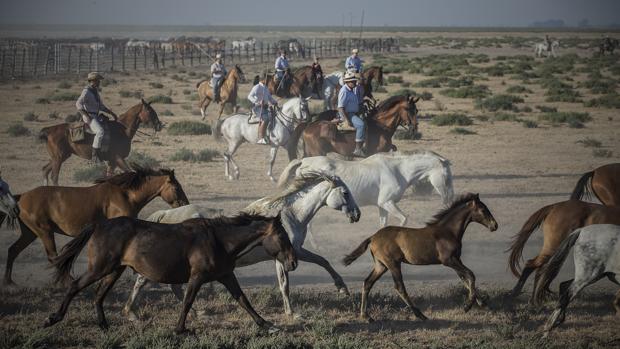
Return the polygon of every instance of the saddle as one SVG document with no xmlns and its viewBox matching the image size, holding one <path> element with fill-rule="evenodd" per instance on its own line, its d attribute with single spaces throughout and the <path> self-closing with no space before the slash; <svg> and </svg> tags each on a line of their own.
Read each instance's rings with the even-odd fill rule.
<svg viewBox="0 0 620 349">
<path fill-rule="evenodd" d="M 86 143 L 86 133 L 94 134 L 88 125 L 82 121 L 77 121 L 69 123 L 70 140 L 75 143 Z"/>
</svg>

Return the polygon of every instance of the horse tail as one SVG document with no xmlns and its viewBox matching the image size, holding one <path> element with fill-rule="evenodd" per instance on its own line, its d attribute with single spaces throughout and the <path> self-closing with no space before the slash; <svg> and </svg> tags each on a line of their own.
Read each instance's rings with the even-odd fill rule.
<svg viewBox="0 0 620 349">
<path fill-rule="evenodd" d="M 577 200 L 581 200 L 583 196 L 588 200 L 591 196 L 592 191 L 591 184 L 591 180 L 594 174 L 594 170 L 583 174 L 577 183 L 571 195 L 570 199 Z"/>
<path fill-rule="evenodd" d="M 511 251 L 509 259 L 509 265 L 512 272 L 515 276 L 520 277 L 520 263 L 524 246 L 526 242 L 532 234 L 542 223 L 554 206 L 555 205 L 548 205 L 535 212 L 525 223 L 521 229 L 513 238 L 509 251 Z"/>
<path fill-rule="evenodd" d="M 46 143 L 48 139 L 48 135 L 49 127 L 46 127 L 42 129 L 41 130 L 37 136 L 37 140 L 38 139 L 40 143 Z"/>
<path fill-rule="evenodd" d="M 367 249 L 371 241 L 371 237 L 365 239 L 358 247 L 349 254 L 344 257 L 342 261 L 345 266 L 349 265 L 363 254 Z"/>
<path fill-rule="evenodd" d="M 535 301 L 540 302 L 544 297 L 544 290 L 548 290 L 551 283 L 557 276 L 571 249 L 575 244 L 581 233 L 581 227 L 570 234 L 560 245 L 554 254 L 544 266 L 540 269 L 540 280 L 534 292 L 534 297 Z"/>
<path fill-rule="evenodd" d="M 297 159 L 297 152 L 298 144 L 303 133 L 308 124 L 306 123 L 300 123 L 291 134 L 289 139 L 287 143 L 287 149 L 289 160 L 290 161 Z"/>
<path fill-rule="evenodd" d="M 95 225 L 90 224 L 84 228 L 79 235 L 63 247 L 59 255 L 52 259 L 52 265 L 57 268 L 54 278 L 57 283 L 68 278 L 72 269 L 74 263 L 80 253 L 91 237 L 95 230 Z"/>
<path fill-rule="evenodd" d="M 216 141 L 220 141 L 221 139 L 222 134 L 221 133 L 221 127 L 225 119 L 218 118 L 216 122 L 215 129 L 213 135 Z"/>
<path fill-rule="evenodd" d="M 292 159 L 282 172 L 278 180 L 277 185 L 279 188 L 283 188 L 293 176 L 297 168 L 302 164 L 302 160 L 296 159 Z"/>
<path fill-rule="evenodd" d="M 17 217 L 0 212 L 0 226 L 1 228 L 3 222 L 6 220 L 6 224 L 7 228 L 15 230 L 17 227 L 17 222 L 21 220 L 20 219 L 18 215 Z M 21 195 L 22 194 L 18 194 L 16 195 L 12 195 L 16 203 L 17 202 L 18 203 L 20 199 Z"/>
</svg>

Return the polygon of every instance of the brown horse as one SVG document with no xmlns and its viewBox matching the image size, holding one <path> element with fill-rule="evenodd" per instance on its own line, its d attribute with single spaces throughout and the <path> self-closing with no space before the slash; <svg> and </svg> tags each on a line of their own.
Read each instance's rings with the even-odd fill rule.
<svg viewBox="0 0 620 349">
<path fill-rule="evenodd" d="M 366 119 L 367 124 L 366 141 L 366 154 L 369 156 L 379 152 L 385 152 L 397 149 L 392 143 L 392 138 L 398 126 L 406 124 L 410 131 L 417 129 L 417 109 L 416 104 L 419 99 L 405 95 L 398 95 L 389 98 L 379 104 Z M 294 131 L 287 145 L 289 160 L 297 158 L 298 145 L 300 137 L 302 141 L 299 145 L 303 150 L 303 157 L 323 156 L 330 152 L 335 152 L 345 156 L 351 156 L 355 148 L 355 131 L 336 131 L 336 127 L 332 122 L 320 119 L 311 123 L 302 123 Z M 326 111 L 324 115 L 335 116 L 336 111 Z M 324 132 L 327 128 L 328 132 Z"/>
<path fill-rule="evenodd" d="M 110 138 L 108 151 L 101 156 L 107 163 L 107 176 L 112 175 L 117 166 L 126 172 L 131 170 L 125 160 L 131 149 L 131 142 L 142 122 L 153 124 L 156 131 L 161 130 L 163 126 L 156 112 L 143 98 L 140 103 L 132 107 L 118 118 L 118 122 L 109 122 L 107 131 Z M 42 168 L 45 185 L 48 185 L 48 177 L 51 171 L 52 183 L 57 186 L 61 164 L 73 154 L 85 159 L 91 159 L 92 153 L 92 144 L 94 135 L 87 132 L 85 142 L 75 143 L 71 141 L 69 123 L 63 123 L 41 129 L 38 139 L 46 143 L 51 160 Z"/>
<path fill-rule="evenodd" d="M 102 305 L 106 295 L 127 267 L 156 282 L 173 284 L 188 283 L 179 320 L 175 329 L 176 333 L 186 332 L 186 317 L 202 284 L 211 281 L 218 281 L 226 287 L 233 297 L 251 316 L 258 325 L 271 331 L 276 329 L 256 313 L 243 293 L 234 273 L 235 260 L 260 244 L 268 254 L 283 264 L 286 271 L 293 271 L 297 265 L 295 253 L 279 215 L 273 218 L 243 214 L 235 218 L 191 219 L 179 224 L 162 224 L 125 217 L 121 217 L 102 222 L 99 226 L 86 228 L 79 236 L 64 247 L 60 255 L 52 263 L 58 268 L 57 281 L 68 278 L 74 262 L 82 249 L 88 244 L 88 270 L 71 284 L 58 311 L 50 315 L 44 326 L 50 326 L 62 320 L 73 297 L 83 289 L 95 282 L 103 279 L 97 290 L 95 305 L 99 326 L 104 329 L 108 327 Z"/>
<path fill-rule="evenodd" d="M 433 265 L 442 264 L 455 270 L 457 274 L 464 283 L 469 293 L 468 299 L 465 305 L 465 312 L 469 311 L 475 302 L 480 306 L 484 306 L 484 302 L 477 294 L 475 287 L 475 277 L 472 271 L 465 266 L 460 259 L 462 247 L 462 239 L 465 231 L 470 222 L 476 222 L 485 226 L 491 231 L 495 231 L 498 227 L 497 222 L 486 206 L 479 198 L 479 194 L 466 194 L 453 202 L 451 206 L 439 212 L 425 228 L 410 228 L 390 226 L 383 228 L 360 244 L 357 248 L 344 258 L 344 264 L 349 265 L 363 254 L 369 246 L 374 262 L 374 268 L 363 283 L 360 316 L 363 320 L 374 321 L 367 313 L 368 294 L 376 281 L 388 270 L 392 273 L 396 291 L 417 318 L 427 320 L 426 316 L 414 305 L 405 288 L 402 277 L 401 268 L 402 263 L 417 265 Z"/>
<path fill-rule="evenodd" d="M 571 199 L 580 200 L 584 197 L 590 199 L 592 192 L 602 204 L 609 206 L 620 206 L 620 163 L 613 163 L 599 167 L 592 171 L 583 174 L 576 185 L 571 196 Z"/>
<path fill-rule="evenodd" d="M 531 302 L 537 305 L 544 298 L 548 290 L 537 287 L 541 273 L 541 269 L 555 252 L 567 236 L 576 229 L 582 227 L 594 224 L 620 224 L 620 207 L 595 204 L 572 199 L 543 207 L 534 213 L 525 223 L 519 232 L 514 236 L 510 249 L 509 265 L 513 274 L 519 278 L 518 282 L 512 291 L 512 296 L 515 297 L 519 295 L 527 279 L 534 270 L 536 272 Z M 538 255 L 526 262 L 522 272 L 520 268 L 520 262 L 524 245 L 533 232 L 542 224 L 543 245 Z"/>
<path fill-rule="evenodd" d="M 302 96 L 303 97 L 309 97 L 313 92 L 322 90 L 323 81 L 322 77 L 318 80 L 311 66 L 305 66 L 295 70 L 291 75 L 292 80 L 289 84 L 288 89 L 284 90 L 281 89 L 279 94 L 276 93 L 277 86 L 272 75 L 267 75 L 267 86 L 271 94 L 283 98 L 290 98 Z"/>
<path fill-rule="evenodd" d="M 238 85 L 245 82 L 245 75 L 239 66 L 235 64 L 235 67 L 228 72 L 220 88 L 220 110 L 218 116 L 218 120 L 221 116 L 226 104 L 231 104 L 235 113 L 237 110 L 237 99 Z M 209 83 L 210 79 L 200 81 L 195 85 L 198 90 L 199 101 L 199 107 L 202 115 L 202 119 L 206 120 L 206 110 L 210 104 L 214 100 L 213 93 L 213 89 Z"/>
<path fill-rule="evenodd" d="M 76 237 L 85 226 L 102 219 L 123 216 L 136 217 L 141 209 L 158 196 L 173 207 L 178 207 L 189 203 L 181 185 L 177 180 L 172 170 L 159 170 L 143 169 L 135 166 L 135 172 L 127 172 L 109 178 L 97 180 L 96 185 L 89 187 L 38 187 L 19 196 L 20 213 L 18 219 L 21 229 L 21 237 L 9 247 L 4 280 L 4 284 L 14 284 L 11 277 L 13 263 L 17 256 L 38 237 L 41 239 L 49 260 L 57 255 L 54 233 Z"/>
<path fill-rule="evenodd" d="M 381 87 L 384 83 L 383 76 L 383 70 L 382 66 L 372 66 L 362 72 L 362 80 L 358 81 L 363 89 L 364 95 L 363 97 L 367 97 L 375 101 L 375 99 L 372 93 L 372 83 L 376 80 Z M 341 85 L 337 84 L 334 88 L 334 91 L 331 97 L 330 102 L 333 110 L 335 110 L 337 106 L 338 95 Z"/>
</svg>

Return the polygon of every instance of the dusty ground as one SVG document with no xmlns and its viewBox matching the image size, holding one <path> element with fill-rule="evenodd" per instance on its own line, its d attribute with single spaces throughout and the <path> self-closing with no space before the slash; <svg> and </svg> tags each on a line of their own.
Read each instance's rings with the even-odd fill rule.
<svg viewBox="0 0 620 349">
<path fill-rule="evenodd" d="M 89 292 L 79 297 L 64 323 L 44 332 L 37 328 L 60 301 L 63 290 L 49 286 L 50 277 L 42 245 L 37 241 L 18 257 L 14 270 L 14 281 L 28 289 L 0 291 L 0 346 L 17 346 L 126 347 L 174 346 L 275 347 L 312 345 L 327 347 L 394 347 L 409 346 L 436 347 L 505 347 L 558 346 L 593 347 L 620 346 L 619 326 L 610 303 L 617 288 L 603 280 L 570 308 L 565 325 L 548 341 L 539 341 L 535 336 L 550 310 L 532 311 L 525 306 L 525 295 L 512 307 L 502 297 L 515 281 L 507 268 L 507 248 L 511 237 L 534 211 L 545 205 L 567 199 L 581 173 L 617 160 L 620 155 L 619 120 L 616 109 L 584 107 L 583 103 L 545 102 L 544 89 L 537 83 L 525 85 L 510 74 L 475 83 L 488 85 L 493 94 L 501 94 L 511 85 L 523 85 L 533 92 L 519 94 L 534 111 L 516 113 L 520 118 L 538 122 L 538 128 L 525 128 L 520 122 L 491 120 L 496 113 L 474 109 L 474 99 L 447 98 L 439 93 L 442 88 L 410 88 L 433 93 L 433 99 L 419 103 L 421 140 L 396 140 L 399 150 L 429 149 L 451 160 L 456 192 L 478 192 L 499 223 L 499 230 L 491 234 L 480 225 L 471 225 L 465 236 L 463 260 L 476 274 L 480 289 L 490 296 L 491 309 L 463 314 L 461 288 L 455 273 L 443 267 L 405 267 L 405 283 L 432 321 L 422 325 L 402 309 L 387 276 L 374 291 L 372 315 L 382 320 L 370 326 L 356 320 L 361 282 L 369 271 L 371 258 L 368 254 L 346 269 L 338 261 L 364 238 L 377 231 L 378 215 L 374 207 L 363 208 L 362 220 L 353 226 L 339 213 L 322 210 L 314 227 L 317 252 L 325 256 L 343 276 L 353 292 L 352 299 L 336 296 L 328 274 L 316 267 L 303 264 L 291 276 L 294 304 L 305 318 L 294 322 L 281 316 L 280 298 L 274 288 L 273 264 L 267 263 L 241 269 L 237 273 L 259 312 L 285 328 L 284 333 L 270 337 L 260 333 L 220 289 L 215 298 L 201 297 L 197 307 L 213 309 L 213 314 L 190 324 L 198 334 L 179 339 L 170 334 L 179 308 L 165 288 L 154 292 L 148 299 L 142 315 L 155 320 L 135 326 L 120 318 L 120 307 L 125 298 L 130 275 L 128 271 L 112 293 L 108 309 L 112 330 L 103 335 L 95 326 Z M 193 150 L 213 149 L 223 152 L 226 146 L 209 136 L 170 136 L 165 130 L 154 137 L 139 137 L 133 142 L 134 151 L 154 157 L 167 167 L 173 167 L 191 202 L 224 209 L 226 214 L 233 214 L 252 201 L 277 190 L 265 177 L 267 148 L 247 144 L 241 147 L 236 158 L 241 167 L 241 181 L 229 181 L 224 178 L 223 159 L 202 163 L 171 161 L 170 156 L 183 147 Z M 42 183 L 40 169 L 48 159 L 45 149 L 34 137 L 40 128 L 60 122 L 48 119 L 49 112 L 57 112 L 61 118 L 75 111 L 72 101 L 35 104 L 35 99 L 55 92 L 80 92 L 84 78 L 72 76 L 36 81 L 0 82 L 0 162 L 3 178 L 9 182 L 14 193 L 22 193 Z M 137 98 L 120 98 L 119 90 L 141 91 L 145 97 L 161 94 L 172 96 L 173 104 L 153 104 L 163 121 L 169 124 L 182 120 L 198 120 L 194 86 L 206 73 L 205 66 L 192 69 L 181 67 L 160 73 L 106 74 L 118 82 L 104 87 L 102 95 L 106 104 L 119 114 L 138 102 Z M 399 205 L 410 217 L 410 226 L 421 226 L 442 206 L 438 196 L 416 196 L 410 190 Z M 554 125 L 538 120 L 537 105 L 555 107 L 560 111 L 587 112 L 593 119 L 582 128 L 569 128 L 566 124 Z M 487 121 L 477 117 L 468 129 L 476 133 L 469 135 L 450 133 L 454 126 L 432 126 L 429 116 L 455 112 L 492 118 Z M 60 185 L 89 185 L 73 179 L 74 171 L 89 166 L 86 160 L 71 157 L 62 167 Z M 483 67 L 497 63 L 495 55 L 531 55 L 530 48 L 477 48 L 476 53 L 488 54 L 492 61 L 473 65 Z M 457 53 L 461 51 L 422 46 L 398 56 L 403 58 L 424 57 L 433 53 Z M 0 260 L 5 261 L 7 249 L 19 234 L 3 227 L 0 231 Z M 577 142 L 589 138 L 602 142 L 601 149 L 611 151 L 610 157 L 595 157 L 592 149 Z M 15 122 L 22 122 L 31 132 L 30 136 L 12 137 L 4 131 Z M 525 257 L 533 256 L 541 245 L 541 233 L 535 233 L 525 249 Z M 574 78 L 573 85 L 586 80 L 587 73 L 575 71 L 556 75 L 559 79 Z M 430 77 L 422 73 L 405 73 L 395 73 L 411 84 Z M 142 211 L 141 218 L 166 205 L 157 199 Z M 274 168 L 277 175 L 287 163 L 286 153 L 281 151 Z M 341 60 L 323 61 L 324 72 L 336 71 Z M 243 66 L 249 78 L 263 69 L 258 66 Z M 40 121 L 21 121 L 27 112 L 37 113 Z M 567 47 L 561 53 L 587 54 L 587 50 Z M 577 88 L 585 101 L 595 96 L 586 88 Z M 404 88 L 397 82 L 386 86 L 387 93 Z M 246 97 L 251 85 L 243 84 L 239 94 Z M 476 33 L 481 37 L 503 36 L 497 33 Z M 58 88 L 60 81 L 70 83 L 69 89 Z M 567 279 L 571 268 L 560 275 L 560 279 Z M 152 82 L 162 83 L 163 89 L 150 86 Z M 168 109 L 175 116 L 161 116 Z M 313 109 L 320 110 L 319 102 L 313 102 Z M 388 94 L 378 93 L 378 99 L 385 99 Z M 467 33 L 462 37 L 475 38 L 475 34 Z M 613 76 L 603 68 L 603 76 Z M 210 119 L 216 110 L 210 108 Z"/>
</svg>

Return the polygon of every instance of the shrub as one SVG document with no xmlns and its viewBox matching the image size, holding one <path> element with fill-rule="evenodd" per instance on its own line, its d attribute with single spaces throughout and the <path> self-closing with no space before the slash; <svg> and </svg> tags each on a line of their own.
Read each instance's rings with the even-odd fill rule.
<svg viewBox="0 0 620 349">
<path fill-rule="evenodd" d="M 89 167 L 81 168 L 77 169 L 73 174 L 73 180 L 80 182 L 92 182 L 99 178 L 104 177 L 106 172 L 106 164 L 96 164 L 98 165 L 87 166 Z"/>
<path fill-rule="evenodd" d="M 441 90 L 440 93 L 445 96 L 453 98 L 484 98 L 490 95 L 491 93 L 489 89 L 486 85 L 475 85 L 473 86 L 469 86 L 458 88 L 452 88 Z"/>
<path fill-rule="evenodd" d="M 54 120 L 59 119 L 60 117 L 59 113 L 55 112 L 57 111 L 53 111 L 49 113 L 48 116 L 49 119 Z"/>
<path fill-rule="evenodd" d="M 29 129 L 25 127 L 22 123 L 16 123 L 8 127 L 6 132 L 10 135 L 14 137 L 23 136 L 29 135 L 30 133 Z"/>
<path fill-rule="evenodd" d="M 492 96 L 485 99 L 481 99 L 476 101 L 476 107 L 482 109 L 491 111 L 504 110 L 515 110 L 516 106 L 513 104 L 525 102 L 524 100 L 518 96 L 508 95 L 503 95 L 498 95 Z"/>
<path fill-rule="evenodd" d="M 81 114 L 77 113 L 73 114 L 70 114 L 66 116 L 64 120 L 69 123 L 79 121 L 77 120 L 82 120 L 82 118 Z"/>
<path fill-rule="evenodd" d="M 609 108 L 615 108 L 620 109 L 620 95 L 615 93 L 611 93 L 600 97 L 589 100 L 584 102 L 584 106 L 589 107 L 593 107 L 602 108 L 600 107 Z"/>
<path fill-rule="evenodd" d="M 217 156 L 219 156 L 219 152 L 215 150 L 210 149 L 206 149 L 202 150 L 197 153 L 194 152 L 185 148 L 182 148 L 172 155 L 170 159 L 173 161 L 201 162 L 211 162 Z"/>
<path fill-rule="evenodd" d="M 159 95 L 151 96 L 148 100 L 149 103 L 155 103 L 168 104 L 172 104 L 173 102 L 172 98 L 170 96 L 162 95 L 161 94 Z"/>
<path fill-rule="evenodd" d="M 438 88 L 442 86 L 442 84 L 447 82 L 449 78 L 442 77 L 440 78 L 434 78 L 430 79 L 422 80 L 414 84 L 414 86 L 419 87 L 434 88 Z"/>
<path fill-rule="evenodd" d="M 150 86 L 153 88 L 157 89 L 161 89 L 165 86 L 163 84 L 156 82 L 150 82 L 149 85 Z"/>
<path fill-rule="evenodd" d="M 23 116 L 23 120 L 28 122 L 37 121 L 38 121 L 39 116 L 33 112 L 28 112 Z"/>
<path fill-rule="evenodd" d="M 539 105 L 536 106 L 536 107 L 540 112 L 549 113 L 557 112 L 557 108 L 555 107 L 551 107 Z"/>
<path fill-rule="evenodd" d="M 181 105 L 181 108 L 184 110 L 188 111 L 192 109 L 193 108 L 192 105 L 188 104 L 183 104 L 185 105 Z"/>
<path fill-rule="evenodd" d="M 419 95 L 422 100 L 427 101 L 431 100 L 433 97 L 432 93 L 427 91 L 424 91 Z"/>
<path fill-rule="evenodd" d="M 524 87 L 520 85 L 512 85 L 514 86 L 510 86 L 506 91 L 508 93 L 531 93 L 529 94 L 533 93 L 533 91 Z"/>
<path fill-rule="evenodd" d="M 143 97 L 143 95 L 142 91 L 136 91 L 120 90 L 119 93 L 120 97 L 127 98 L 134 98 L 138 99 Z"/>
<path fill-rule="evenodd" d="M 594 149 L 593 152 L 592 151 L 594 157 L 601 157 L 608 158 L 612 157 L 613 154 L 612 151 L 605 149 Z"/>
<path fill-rule="evenodd" d="M 107 77 L 101 81 L 101 86 L 104 87 L 111 85 L 119 84 L 117 80 L 110 77 Z"/>
<path fill-rule="evenodd" d="M 189 95 L 192 91 L 188 89 L 185 89 L 181 92 L 185 95 Z"/>
<path fill-rule="evenodd" d="M 583 127 L 583 123 L 587 122 L 592 120 L 591 116 L 587 113 L 571 112 L 555 112 L 553 113 L 546 113 L 539 116 L 540 120 L 549 122 L 554 124 L 567 123 L 571 127 L 575 128 L 579 128 Z"/>
<path fill-rule="evenodd" d="M 133 163 L 138 165 L 142 167 L 146 167 L 155 168 L 160 166 L 160 162 L 154 158 L 146 154 L 138 152 L 131 152 L 131 153 L 127 158 L 128 163 Z"/>
<path fill-rule="evenodd" d="M 172 135 L 197 135 L 210 134 L 212 133 L 211 126 L 200 122 L 192 121 L 181 121 L 179 122 L 174 122 L 167 128 L 167 132 Z"/>
<path fill-rule="evenodd" d="M 416 140 L 421 139 L 422 135 L 421 133 L 417 132 L 413 132 L 406 130 L 407 131 L 402 130 L 398 130 L 394 135 L 393 138 L 399 140 Z"/>
<path fill-rule="evenodd" d="M 159 113 L 159 115 L 164 116 L 174 116 L 174 113 L 173 113 L 168 109 L 165 110 Z"/>
<path fill-rule="evenodd" d="M 515 114 L 503 113 L 498 113 L 493 116 L 493 121 L 510 121 L 514 122 L 519 121 L 521 120 Z"/>
<path fill-rule="evenodd" d="M 582 140 L 577 141 L 577 143 L 579 143 L 586 147 L 600 148 L 602 146 L 602 142 L 592 138 L 590 138 L 589 137 Z"/>
<path fill-rule="evenodd" d="M 387 81 L 389 83 L 402 83 L 403 81 L 403 80 L 402 76 L 398 76 L 390 75 L 392 76 L 388 76 Z"/>
<path fill-rule="evenodd" d="M 534 121 L 528 120 L 524 120 L 523 122 L 523 126 L 527 128 L 537 128 L 538 126 L 538 124 Z"/>
<path fill-rule="evenodd" d="M 477 133 L 468 129 L 458 127 L 451 130 L 450 133 L 455 134 L 466 135 L 470 135 L 475 134 Z"/>
<path fill-rule="evenodd" d="M 38 98 L 36 98 L 35 101 L 36 104 L 50 104 L 50 100 L 48 98 L 40 97 Z"/>
<path fill-rule="evenodd" d="M 62 93 L 57 93 L 50 96 L 50 100 L 55 101 L 74 101 L 78 99 L 80 95 L 80 94 L 75 93 L 71 92 L 60 92 Z"/>
<path fill-rule="evenodd" d="M 56 86 L 59 88 L 63 89 L 67 89 L 71 88 L 72 85 L 68 82 L 67 81 L 63 81 L 61 82 Z"/>
<path fill-rule="evenodd" d="M 473 124 L 473 121 L 467 116 L 463 114 L 447 114 L 443 115 L 434 116 L 431 120 L 431 124 L 438 126 L 449 126 L 453 125 L 464 126 L 468 126 Z"/>
</svg>

